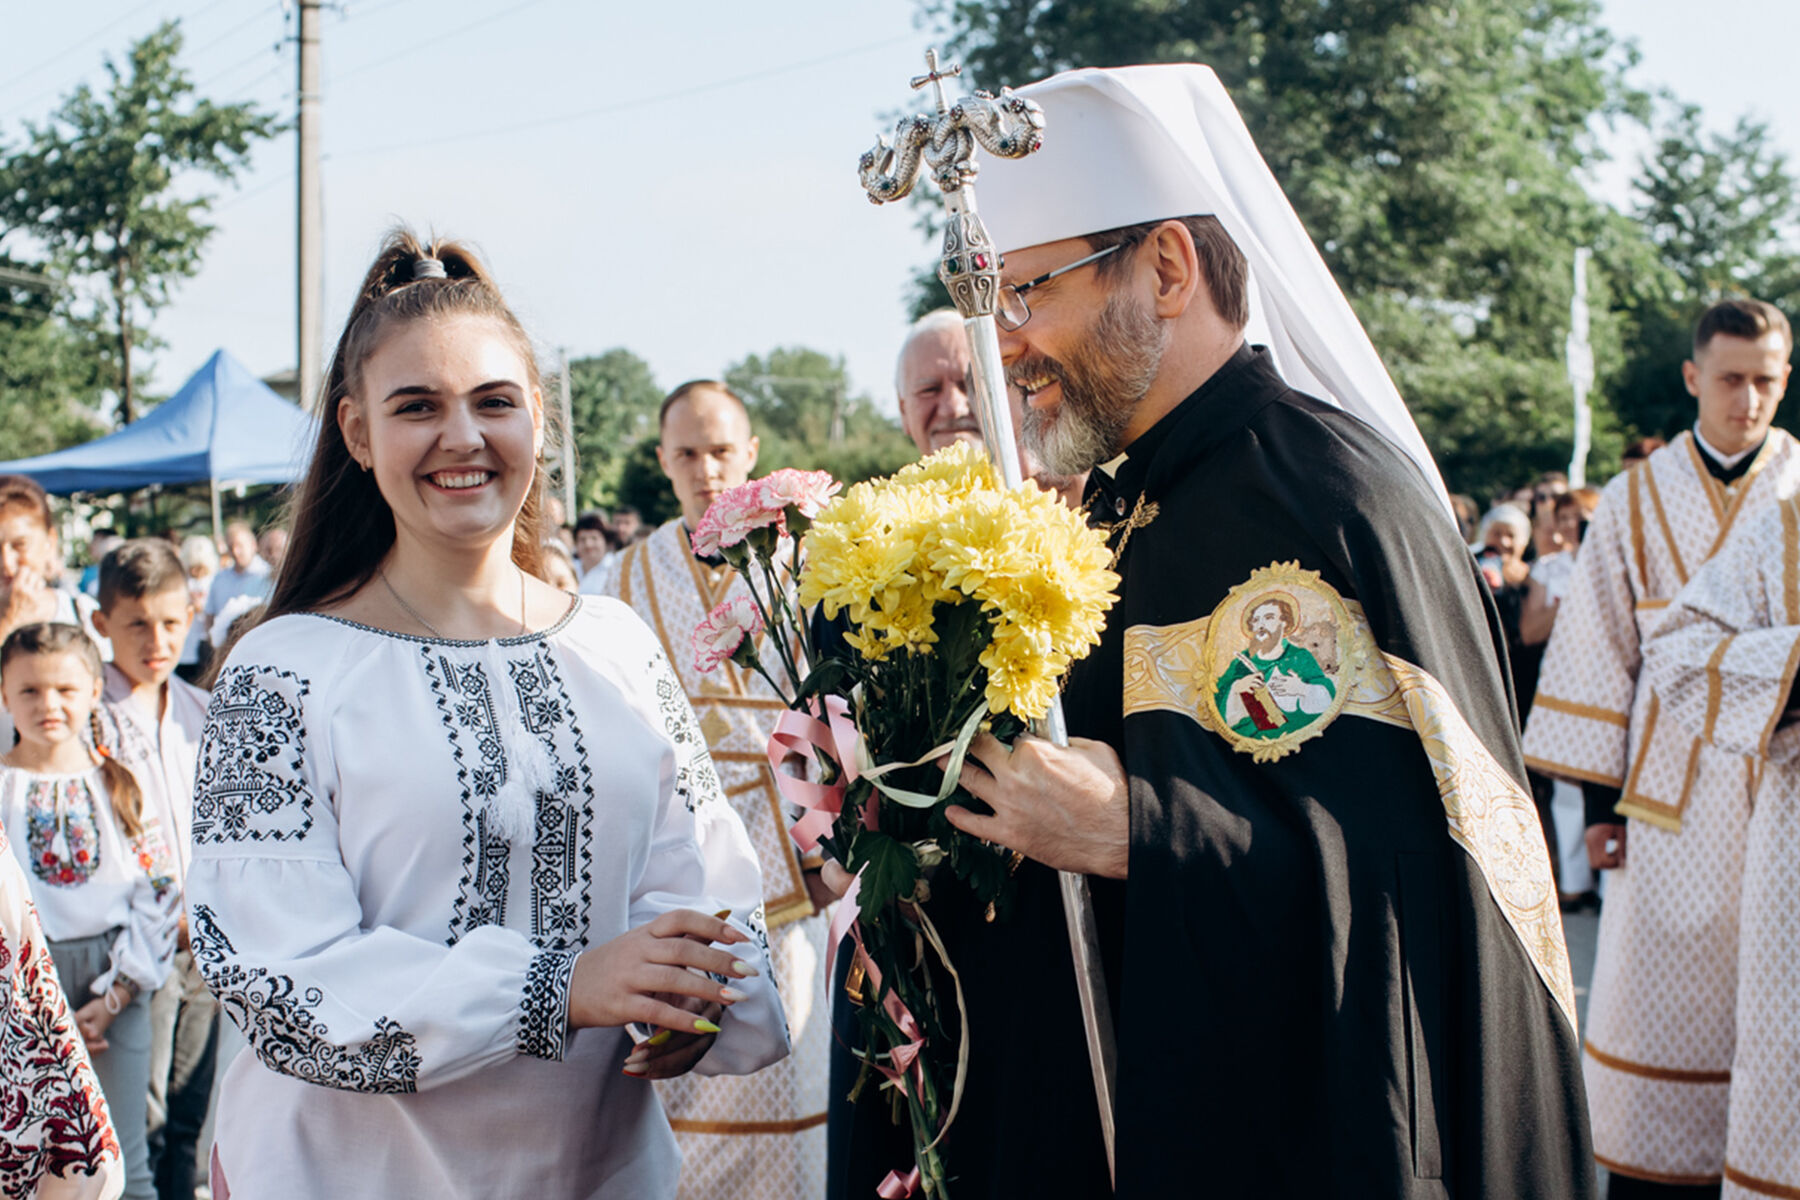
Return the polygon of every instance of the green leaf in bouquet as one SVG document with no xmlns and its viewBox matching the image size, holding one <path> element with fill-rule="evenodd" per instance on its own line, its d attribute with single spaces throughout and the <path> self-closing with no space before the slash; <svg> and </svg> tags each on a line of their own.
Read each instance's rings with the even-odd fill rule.
<svg viewBox="0 0 1800 1200">
<path fill-rule="evenodd" d="M 1010 851 L 955 829 L 944 816 L 941 809 L 932 814 L 931 833 L 945 850 L 953 871 L 980 904 L 994 904 L 997 919 L 1005 916 L 1011 898 L 1012 858 Z M 986 811 L 986 806 L 968 796 L 965 803 L 979 811 Z"/>
<path fill-rule="evenodd" d="M 943 678 L 952 681 L 968 680 L 978 675 L 985 680 L 985 673 L 979 663 L 980 656 L 992 639 L 992 619 L 975 600 L 966 600 L 956 604 L 940 604 L 933 622 L 938 638 L 936 649 L 943 662 Z"/>
<path fill-rule="evenodd" d="M 878 831 L 862 829 L 851 844 L 849 869 L 853 872 L 861 871 L 859 906 L 866 920 L 882 913 L 890 903 L 912 898 L 919 874 L 917 855 L 910 845 Z"/>
</svg>

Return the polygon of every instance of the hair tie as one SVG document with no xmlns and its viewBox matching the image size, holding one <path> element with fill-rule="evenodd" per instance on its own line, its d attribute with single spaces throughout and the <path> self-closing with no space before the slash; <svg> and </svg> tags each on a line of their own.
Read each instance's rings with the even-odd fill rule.
<svg viewBox="0 0 1800 1200">
<path fill-rule="evenodd" d="M 111 760 L 114 756 L 113 751 L 108 747 L 104 745 L 95 745 L 95 753 L 102 758 Z"/>
<path fill-rule="evenodd" d="M 412 280 L 417 281 L 430 278 L 442 279 L 447 278 L 447 272 L 442 261 L 434 257 L 422 257 L 414 261 L 412 268 Z"/>
</svg>

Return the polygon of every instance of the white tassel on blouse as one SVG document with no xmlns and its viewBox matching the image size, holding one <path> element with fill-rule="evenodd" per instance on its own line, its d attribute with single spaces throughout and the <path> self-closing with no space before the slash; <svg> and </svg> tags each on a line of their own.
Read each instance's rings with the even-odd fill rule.
<svg viewBox="0 0 1800 1200">
<path fill-rule="evenodd" d="M 491 695 L 496 703 L 497 731 L 500 737 L 504 773 L 499 788 L 485 800 L 484 813 L 493 831 L 515 844 L 535 841 L 537 796 L 541 793 L 556 794 L 556 763 L 542 739 L 527 726 L 508 662 L 498 641 L 490 638 L 483 647 Z"/>
</svg>

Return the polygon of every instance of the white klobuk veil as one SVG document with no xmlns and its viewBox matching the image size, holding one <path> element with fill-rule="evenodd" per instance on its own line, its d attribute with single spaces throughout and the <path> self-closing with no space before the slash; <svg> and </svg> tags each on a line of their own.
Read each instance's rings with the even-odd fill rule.
<svg viewBox="0 0 1800 1200">
<path fill-rule="evenodd" d="M 1043 107 L 1046 125 L 1042 149 L 1021 159 L 988 158 L 982 165 L 978 185 L 981 214 L 999 251 L 1005 252 L 1140 223 L 1190 215 L 1214 215 L 1248 259 L 1251 313 L 1246 339 L 1267 346 L 1279 371 L 1293 387 L 1335 404 L 1366 421 L 1415 461 L 1450 513 L 1447 492 L 1424 440 L 1359 321 L 1262 157 L 1224 87 L 1210 68 L 1197 63 L 1067 71 L 1016 90 Z"/>
</svg>

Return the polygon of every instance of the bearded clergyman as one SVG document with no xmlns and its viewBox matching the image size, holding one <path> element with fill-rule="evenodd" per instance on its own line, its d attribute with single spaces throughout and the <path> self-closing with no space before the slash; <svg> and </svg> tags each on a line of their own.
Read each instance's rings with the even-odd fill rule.
<svg viewBox="0 0 1800 1200">
<path fill-rule="evenodd" d="M 1518 746 L 1494 607 L 1456 528 L 1435 466 L 1381 362 L 1209 68 L 1174 65 L 1066 73 L 1019 90 L 1045 110 L 1044 149 L 1021 160 L 983 163 L 979 206 L 1004 257 L 998 325 L 1009 382 L 1024 393 L 1024 439 L 1051 472 L 1089 471 L 1089 512 L 1109 526 L 1123 584 L 1100 647 L 1076 667 L 1065 694 L 1071 745 L 979 738 L 962 782 L 982 805 L 949 810 L 957 826 L 1023 853 L 1011 920 L 944 912 L 970 1010 L 968 1083 L 948 1147 L 957 1198 L 1106 1196 L 1110 1189 L 1054 869 L 1092 879 L 1118 1034 L 1116 1194 L 1122 1197 L 1590 1197 L 1595 1191 L 1570 973 L 1548 858 Z M 864 1196 L 892 1161 L 854 1160 L 832 1181 L 844 1196 Z"/>
</svg>

